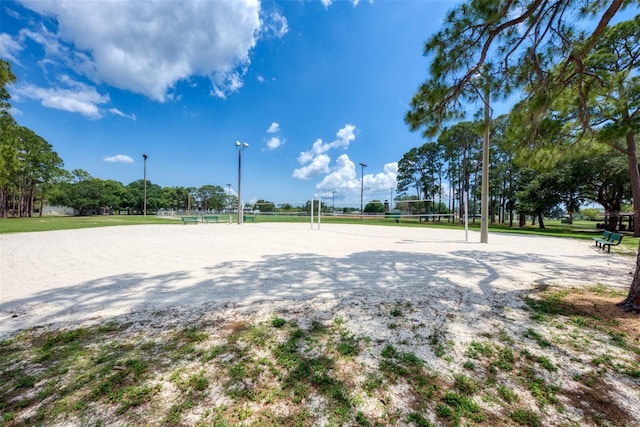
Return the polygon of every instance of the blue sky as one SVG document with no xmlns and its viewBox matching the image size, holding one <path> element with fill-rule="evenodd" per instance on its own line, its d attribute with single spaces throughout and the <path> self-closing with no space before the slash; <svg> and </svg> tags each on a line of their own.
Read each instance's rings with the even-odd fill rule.
<svg viewBox="0 0 640 427">
<path fill-rule="evenodd" d="M 18 81 L 10 89 L 15 120 L 44 137 L 64 161 L 66 170 L 84 169 L 97 178 L 118 180 L 125 185 L 143 177 L 143 153 L 147 153 L 147 179 L 162 186 L 200 187 L 209 183 L 236 191 L 238 156 L 236 140 L 250 144 L 242 154 L 242 199 L 247 202 L 264 199 L 279 203 L 301 204 L 318 195 L 340 202 L 359 202 L 361 162 L 366 163 L 364 180 L 365 200 L 388 198 L 396 183 L 397 163 L 408 150 L 425 142 L 419 133 L 411 133 L 403 120 L 412 96 L 427 75 L 428 59 L 422 56 L 424 41 L 440 27 L 442 17 L 456 2 L 430 0 L 370 1 L 269 1 L 243 0 L 179 1 L 66 1 L 42 0 L 17 2 L 2 0 L 0 14 L 0 55 L 10 62 Z"/>
</svg>

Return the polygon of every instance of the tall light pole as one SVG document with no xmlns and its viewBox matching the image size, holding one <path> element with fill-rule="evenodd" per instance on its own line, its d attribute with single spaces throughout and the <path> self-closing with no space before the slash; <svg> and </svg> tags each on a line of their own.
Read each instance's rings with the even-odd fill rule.
<svg viewBox="0 0 640 427">
<path fill-rule="evenodd" d="M 485 125 L 483 142 L 482 165 L 481 196 L 481 243 L 488 243 L 489 197 L 489 144 L 491 120 L 490 115 L 490 90 L 487 76 L 484 76 L 485 91 L 484 92 L 484 127 Z"/>
<path fill-rule="evenodd" d="M 232 212 L 230 202 L 230 190 L 231 184 L 229 183 L 225 185 L 227 185 L 227 196 L 225 204 L 225 209 L 229 215 L 229 224 L 233 223 L 232 222 Z"/>
<path fill-rule="evenodd" d="M 359 164 L 361 167 L 361 207 L 360 205 L 361 221 L 363 218 L 363 186 L 364 168 L 368 166 L 364 163 L 360 162 Z"/>
<path fill-rule="evenodd" d="M 143 207 L 143 216 L 146 217 L 147 209 L 147 188 L 146 167 L 146 162 L 148 157 L 147 153 L 143 154 L 144 172 L 144 186 Z"/>
<path fill-rule="evenodd" d="M 241 199 L 241 163 L 242 151 L 250 145 L 247 143 L 241 143 L 240 141 L 236 141 L 235 145 L 236 145 L 238 152 L 238 225 L 242 224 L 243 220 L 242 204 Z"/>
<path fill-rule="evenodd" d="M 389 210 L 392 210 L 393 208 L 393 187 L 391 187 L 390 190 L 390 197 Z"/>
<path fill-rule="evenodd" d="M 336 190 L 332 191 L 332 213 L 335 217 L 335 196 Z"/>
</svg>

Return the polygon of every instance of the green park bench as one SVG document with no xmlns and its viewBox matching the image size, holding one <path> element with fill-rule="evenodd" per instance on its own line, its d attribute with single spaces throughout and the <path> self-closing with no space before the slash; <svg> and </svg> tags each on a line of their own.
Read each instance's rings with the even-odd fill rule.
<svg viewBox="0 0 640 427">
<path fill-rule="evenodd" d="M 600 242 L 603 241 L 608 241 L 611 235 L 611 232 L 609 231 L 604 231 L 602 236 L 595 237 L 591 238 L 594 240 L 596 247 L 600 247 Z"/>
<path fill-rule="evenodd" d="M 400 218 L 401 218 L 401 211 L 399 210 L 393 210 L 385 212 L 384 217 L 386 218 L 390 218 L 394 219 L 396 223 L 398 223 Z"/>
<path fill-rule="evenodd" d="M 255 222 L 254 219 L 255 221 L 255 216 L 244 215 L 243 218 L 243 222 L 252 221 L 250 222 Z"/>
<path fill-rule="evenodd" d="M 207 223 L 211 222 L 215 222 L 218 223 L 219 221 L 219 216 L 215 215 L 203 215 L 202 218 L 203 222 Z"/>
<path fill-rule="evenodd" d="M 623 236 L 621 233 L 610 232 L 609 237 L 605 238 L 603 233 L 603 238 L 596 240 L 596 245 L 602 247 L 603 251 L 606 246 L 608 252 L 610 252 L 611 246 L 616 246 L 620 244 L 622 240 Z"/>
<path fill-rule="evenodd" d="M 182 219 L 183 224 L 191 223 L 196 224 L 198 223 L 198 217 L 192 216 L 184 216 L 180 218 Z"/>
</svg>

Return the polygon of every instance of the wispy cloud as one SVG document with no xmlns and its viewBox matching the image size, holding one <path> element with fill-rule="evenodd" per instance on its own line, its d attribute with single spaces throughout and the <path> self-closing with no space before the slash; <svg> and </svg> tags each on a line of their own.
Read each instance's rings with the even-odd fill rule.
<svg viewBox="0 0 640 427">
<path fill-rule="evenodd" d="M 127 118 L 133 121 L 136 121 L 136 117 L 135 114 L 126 114 L 122 112 L 116 108 L 112 108 L 107 110 L 110 113 L 114 115 L 121 116 L 119 117 Z"/>
<path fill-rule="evenodd" d="M 17 64 L 20 64 L 20 62 L 17 58 L 17 54 L 23 49 L 20 43 L 12 38 L 10 35 L 4 33 L 0 33 L 0 57 L 12 61 Z"/>
<path fill-rule="evenodd" d="M 267 133 L 276 133 L 280 131 L 280 127 L 278 123 L 276 122 L 272 122 L 272 123 L 269 128 L 268 127 Z"/>
<path fill-rule="evenodd" d="M 322 5 L 327 9 L 333 4 L 335 0 L 321 0 Z M 359 5 L 360 1 L 361 0 L 351 0 L 353 7 L 357 7 Z M 369 0 L 369 3 L 373 3 L 375 1 L 373 0 Z"/>
<path fill-rule="evenodd" d="M 288 32 L 288 23 L 286 19 L 278 9 L 275 7 L 269 10 L 263 10 L 261 14 L 261 19 L 262 23 L 261 32 L 262 36 L 281 38 Z"/>
<path fill-rule="evenodd" d="M 64 78 L 60 80 L 61 87 L 45 88 L 30 84 L 18 84 L 14 86 L 13 92 L 19 96 L 36 100 L 40 102 L 43 106 L 47 107 L 80 114 L 92 119 L 97 119 L 102 118 L 103 114 L 99 106 L 110 101 L 109 96 L 98 93 L 96 89 L 80 82 L 74 81 L 68 78 Z"/>
<path fill-rule="evenodd" d="M 117 154 L 117 155 L 106 157 L 103 159 L 105 162 L 112 163 L 134 163 L 134 159 L 129 156 L 120 154 Z"/>
</svg>

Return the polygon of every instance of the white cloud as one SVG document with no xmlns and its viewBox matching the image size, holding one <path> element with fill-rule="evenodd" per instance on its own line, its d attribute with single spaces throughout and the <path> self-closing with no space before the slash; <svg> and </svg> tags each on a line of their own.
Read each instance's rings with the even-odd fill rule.
<svg viewBox="0 0 640 427">
<path fill-rule="evenodd" d="M 276 133 L 280 131 L 280 127 L 278 123 L 276 122 L 272 122 L 272 123 L 269 128 L 268 127 L 267 133 Z"/>
<path fill-rule="evenodd" d="M 315 187 L 323 197 L 334 196 L 334 192 L 341 197 L 352 197 L 360 193 L 361 185 L 365 187 L 368 194 L 381 193 L 388 194 L 389 189 L 397 187 L 398 162 L 385 164 L 382 172 L 371 174 L 365 174 L 363 178 L 358 175 L 357 165 L 351 160 L 347 154 L 341 154 L 336 160 L 334 166 L 330 168 L 331 158 L 326 154 L 330 149 L 347 148 L 356 138 L 357 129 L 353 124 L 348 124 L 336 132 L 336 140 L 326 144 L 322 139 L 317 139 L 313 144 L 310 150 L 301 152 L 297 160 L 303 166 L 294 170 L 293 177 L 300 179 L 309 179 L 325 175 Z"/>
<path fill-rule="evenodd" d="M 114 163 L 134 163 L 134 161 L 132 157 L 125 155 L 119 154 L 110 157 L 106 157 L 103 159 L 105 162 Z"/>
<path fill-rule="evenodd" d="M 130 120 L 136 121 L 136 117 L 135 114 L 126 114 L 122 112 L 116 108 L 112 108 L 108 110 L 109 113 L 125 118 L 132 119 Z"/>
<path fill-rule="evenodd" d="M 321 0 L 322 5 L 326 8 L 324 9 L 328 9 L 329 6 L 334 3 L 335 0 Z M 359 5 L 360 1 L 361 0 L 351 0 L 353 7 L 357 7 Z M 373 0 L 369 0 L 369 3 L 371 4 L 375 1 Z"/>
<path fill-rule="evenodd" d="M 103 114 L 98 106 L 107 103 L 111 100 L 108 95 L 102 95 L 97 92 L 95 88 L 88 86 L 83 83 L 72 80 L 66 76 L 62 76 L 61 81 L 62 85 L 67 87 L 49 88 L 41 88 L 34 85 L 26 84 L 17 84 L 12 88 L 17 95 L 40 101 L 43 106 L 47 107 L 80 114 L 93 119 L 97 119 L 101 118 Z"/>
<path fill-rule="evenodd" d="M 44 45 L 48 60 L 65 63 L 81 74 L 98 83 L 104 83 L 160 101 L 166 100 L 169 92 L 179 80 L 187 79 L 194 74 L 211 78 L 213 95 L 223 98 L 241 88 L 250 62 L 250 54 L 260 37 L 270 35 L 281 38 L 288 30 L 286 18 L 275 10 L 261 14 L 259 0 L 223 0 L 196 2 L 168 1 L 89 1 L 25 0 L 23 4 L 39 13 L 57 19 L 57 33 L 53 35 L 43 28 L 31 32 L 28 36 Z M 78 50 L 70 54 L 71 45 Z"/>
<path fill-rule="evenodd" d="M 299 164 L 304 164 L 312 161 L 314 157 L 328 151 L 328 148 L 325 148 L 329 145 L 323 142 L 322 139 L 317 139 L 314 143 L 311 150 L 299 153 L 298 160 Z"/>
<path fill-rule="evenodd" d="M 264 83 L 265 79 L 264 76 L 260 75 L 259 74 L 256 78 L 258 82 L 263 83 Z"/>
<path fill-rule="evenodd" d="M 278 136 L 275 136 L 270 138 L 267 142 L 267 146 L 270 150 L 274 150 L 278 148 L 285 143 L 284 139 Z"/>
<path fill-rule="evenodd" d="M 23 115 L 23 112 L 13 106 L 11 107 L 10 107 L 8 111 L 10 115 L 14 117 L 21 116 Z"/>
<path fill-rule="evenodd" d="M 335 148 L 347 148 L 351 142 L 355 140 L 355 133 L 356 129 L 354 125 L 350 124 L 347 124 L 336 133 L 337 139 L 329 143 L 324 143 L 321 139 L 317 139 L 312 146 L 311 150 L 305 152 L 301 152 L 297 160 L 302 164 L 310 161 L 315 157 L 328 151 Z"/>
<path fill-rule="evenodd" d="M 339 148 L 348 148 L 349 144 L 355 140 L 356 127 L 351 124 L 347 124 L 336 133 L 337 139 L 329 143 L 325 143 L 322 139 L 317 139 L 312 146 L 310 150 L 300 153 L 298 157 L 298 161 L 301 165 L 310 164 L 294 170 L 293 177 L 301 179 L 309 179 L 317 176 L 323 173 L 328 173 L 328 166 L 330 162 L 330 157 L 324 154 L 332 149 Z"/>
<path fill-rule="evenodd" d="M 349 158 L 347 154 L 342 154 L 336 161 L 335 165 L 329 174 L 325 176 L 321 182 L 316 185 L 316 189 L 325 197 L 331 195 L 334 191 L 342 197 L 354 196 L 360 193 L 361 185 L 365 188 L 368 194 L 375 193 L 382 193 L 386 194 L 391 188 L 396 188 L 397 184 L 397 173 L 398 167 L 396 162 L 385 164 L 382 172 L 375 174 L 365 174 L 363 178 L 359 176 L 356 170 L 356 164 Z"/>
<path fill-rule="evenodd" d="M 316 189 L 329 194 L 334 191 L 335 191 L 341 194 L 351 193 L 360 189 L 360 181 L 357 180 L 354 161 L 353 163 L 347 154 L 343 154 L 338 157 L 335 165 L 329 174 L 325 176 L 321 182 L 316 185 Z"/>
<path fill-rule="evenodd" d="M 246 72 L 249 63 L 243 64 L 242 71 L 237 71 L 223 72 L 215 71 L 211 77 L 212 87 L 211 94 L 225 100 L 228 94 L 237 92 L 244 84 L 243 77 Z"/>
<path fill-rule="evenodd" d="M 4 6 L 4 10 L 6 14 L 16 19 L 23 19 L 23 17 L 16 11 L 11 9 L 7 6 Z"/>
<path fill-rule="evenodd" d="M 288 31 L 288 23 L 285 17 L 277 9 L 273 9 L 269 11 L 262 11 L 261 15 L 262 21 L 261 34 L 268 37 L 273 37 L 280 38 L 284 36 Z"/>
<path fill-rule="evenodd" d="M 0 57 L 18 64 L 21 64 L 15 55 L 21 51 L 22 47 L 19 42 L 15 40 L 9 35 L 4 33 L 0 33 Z"/>
<path fill-rule="evenodd" d="M 355 130 L 356 130 L 355 126 L 350 124 L 346 124 L 345 127 L 339 130 L 336 135 L 338 138 L 335 142 L 334 140 L 335 147 L 348 147 L 349 143 L 355 140 Z"/>
<path fill-rule="evenodd" d="M 397 176 L 398 166 L 397 161 L 384 165 L 383 172 L 370 175 L 365 175 L 364 179 L 364 183 L 369 190 L 374 192 L 379 191 L 387 191 L 391 188 L 396 188 L 397 184 Z"/>
<path fill-rule="evenodd" d="M 293 175 L 294 178 L 305 180 L 311 179 L 326 173 L 330 171 L 329 167 L 330 159 L 329 155 L 322 154 L 317 156 L 308 164 L 300 168 L 294 170 Z"/>
</svg>

